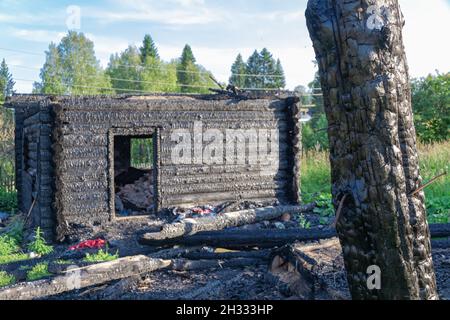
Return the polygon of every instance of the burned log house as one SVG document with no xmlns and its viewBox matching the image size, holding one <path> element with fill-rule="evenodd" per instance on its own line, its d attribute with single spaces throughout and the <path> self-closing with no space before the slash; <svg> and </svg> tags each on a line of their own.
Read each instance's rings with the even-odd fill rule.
<svg viewBox="0 0 450 320">
<path fill-rule="evenodd" d="M 101 227 L 124 219 L 148 217 L 168 208 L 223 203 L 227 201 L 277 201 L 282 204 L 294 204 L 299 202 L 300 132 L 300 107 L 297 98 L 263 97 L 232 98 L 219 95 L 170 95 L 78 97 L 58 96 L 19 95 L 9 98 L 5 106 L 15 109 L 16 133 L 16 175 L 19 207 L 22 212 L 30 214 L 30 228 L 40 226 L 49 239 L 63 240 L 81 228 Z M 257 138 L 245 134 L 257 132 Z M 212 154 L 205 157 L 206 150 Z"/>
</svg>

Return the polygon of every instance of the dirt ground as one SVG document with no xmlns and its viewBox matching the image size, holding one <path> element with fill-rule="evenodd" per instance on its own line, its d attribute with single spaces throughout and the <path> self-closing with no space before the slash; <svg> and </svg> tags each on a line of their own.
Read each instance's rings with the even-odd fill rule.
<svg viewBox="0 0 450 320">
<path fill-rule="evenodd" d="M 199 271 L 183 272 L 168 270 L 162 270 L 143 275 L 129 280 L 115 281 L 107 285 L 93 287 L 49 298 L 68 300 L 76 299 L 87 300 L 119 299 L 128 300 L 163 300 L 167 299 L 174 300 L 182 299 L 193 300 L 302 300 L 294 295 L 268 271 L 268 266 L 266 262 L 258 266 L 234 269 L 216 269 Z M 440 299 L 450 300 L 450 249 L 445 250 L 440 249 L 435 251 L 433 255 Z M 348 290 L 342 256 L 338 256 L 335 260 L 332 268 L 324 272 L 322 280 L 335 291 L 335 299 L 350 299 L 350 294 Z"/>
<path fill-rule="evenodd" d="M 295 300 L 300 298 L 294 294 L 269 271 L 268 261 L 261 260 L 261 265 L 237 268 L 215 268 L 207 270 L 185 271 L 161 270 L 131 278 L 93 287 L 86 288 L 48 298 L 54 300 L 103 300 L 107 299 L 140 300 L 152 299 L 157 300 L 169 299 L 174 300 L 182 299 L 193 300 L 223 299 L 230 300 Z M 125 220 L 120 224 L 112 225 L 105 230 L 98 230 L 97 236 L 108 240 L 110 253 L 118 252 L 121 257 L 139 254 L 151 254 L 161 249 L 140 245 L 137 241 L 141 234 L 151 231 L 155 231 L 167 220 L 150 218 Z M 330 256 L 330 251 L 317 252 L 316 259 L 325 261 L 321 279 L 335 293 L 332 299 L 350 299 L 342 256 L 340 251 Z M 450 248 L 433 250 L 433 255 L 437 280 L 438 288 L 441 299 L 450 300 Z M 58 259 L 70 259 L 77 265 L 89 250 L 75 251 L 68 251 L 69 244 L 61 244 L 54 247 L 55 252 L 51 255 L 39 259 L 43 261 L 54 261 Z M 293 217 L 290 221 L 269 221 L 242 227 L 243 229 L 254 228 L 270 229 L 275 228 L 298 228 L 298 217 Z M 23 267 L 23 261 L 0 267 L 7 271 L 17 270 Z M 318 227 L 314 213 L 305 217 L 312 222 L 312 227 Z M 317 296 L 316 299 L 329 298 Z"/>
</svg>

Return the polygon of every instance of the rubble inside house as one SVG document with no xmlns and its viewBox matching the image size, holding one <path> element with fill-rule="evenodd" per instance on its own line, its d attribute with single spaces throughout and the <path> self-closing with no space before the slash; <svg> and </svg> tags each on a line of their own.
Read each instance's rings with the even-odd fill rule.
<svg viewBox="0 0 450 320">
<path fill-rule="evenodd" d="M 152 170 L 142 170 L 131 167 L 127 170 L 122 172 L 115 177 L 116 192 L 115 197 L 115 204 L 116 214 L 121 217 L 143 215 L 152 213 L 154 208 L 154 196 L 153 175 Z"/>
</svg>

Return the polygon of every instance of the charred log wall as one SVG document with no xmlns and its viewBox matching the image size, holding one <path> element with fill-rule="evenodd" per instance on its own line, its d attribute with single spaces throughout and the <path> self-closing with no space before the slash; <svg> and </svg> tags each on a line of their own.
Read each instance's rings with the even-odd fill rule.
<svg viewBox="0 0 450 320">
<path fill-rule="evenodd" d="M 182 205 L 202 204 L 244 199 L 249 200 L 258 199 L 277 200 L 283 203 L 294 203 L 298 201 L 299 186 L 297 182 L 299 170 L 300 133 L 297 114 L 298 110 L 295 100 L 207 100 L 190 97 L 149 97 L 143 98 L 60 98 L 54 109 L 56 114 L 55 146 L 56 192 L 55 201 L 58 223 L 57 235 L 61 239 L 80 226 L 88 226 L 105 223 L 114 218 L 112 169 L 114 165 L 112 141 L 115 135 L 155 135 L 156 162 L 155 167 L 157 206 L 161 208 Z M 276 156 L 267 166 L 256 163 L 230 163 L 226 161 L 226 129 L 255 130 L 275 130 L 279 137 L 277 149 L 273 151 Z M 200 124 L 203 133 L 210 129 L 218 130 L 223 133 L 223 163 L 207 164 L 198 159 L 198 144 L 194 143 L 194 128 Z M 192 134 L 191 152 L 193 156 L 192 162 L 184 164 L 174 163 L 172 157 L 173 148 L 179 143 L 173 139 L 172 133 L 178 129 L 186 129 Z M 247 158 L 255 157 L 259 149 L 254 145 L 255 141 L 247 141 L 244 146 Z M 209 143 L 204 142 L 203 147 Z"/>
<path fill-rule="evenodd" d="M 51 238 L 54 232 L 55 223 L 55 219 L 52 207 L 54 191 L 53 186 L 52 136 L 53 122 L 53 117 L 50 104 L 45 100 L 39 101 L 27 102 L 25 107 L 16 108 L 15 117 L 16 121 L 15 136 L 16 178 L 16 187 L 18 191 L 18 197 L 19 209 L 28 215 L 29 213 L 28 221 L 30 230 L 34 230 L 37 226 L 40 226 L 46 237 Z"/>
</svg>

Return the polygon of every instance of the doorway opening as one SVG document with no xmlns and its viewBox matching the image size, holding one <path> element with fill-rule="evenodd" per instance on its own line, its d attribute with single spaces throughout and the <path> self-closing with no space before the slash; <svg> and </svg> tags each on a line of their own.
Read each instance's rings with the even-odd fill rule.
<svg viewBox="0 0 450 320">
<path fill-rule="evenodd" d="M 156 208 L 155 185 L 156 180 L 155 169 L 155 151 L 154 134 L 149 135 L 115 135 L 113 139 L 114 151 L 114 203 L 115 217 L 122 218 L 148 215 L 154 212 Z"/>
</svg>

